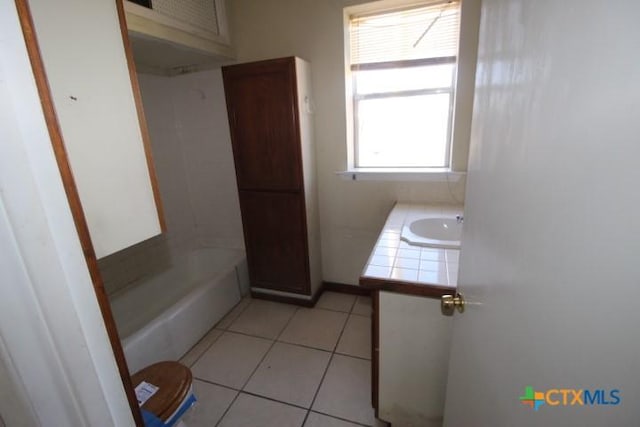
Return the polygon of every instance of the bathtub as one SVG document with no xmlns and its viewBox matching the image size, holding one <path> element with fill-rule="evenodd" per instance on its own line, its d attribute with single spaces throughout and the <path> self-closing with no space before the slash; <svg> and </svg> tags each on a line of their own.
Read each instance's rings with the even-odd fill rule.
<svg viewBox="0 0 640 427">
<path fill-rule="evenodd" d="M 112 296 L 111 301 L 112 310 L 122 343 L 129 370 L 133 373 L 146 366 L 162 360 L 178 360 L 210 330 L 241 298 L 248 289 L 248 274 L 244 251 L 232 249 L 206 248 L 196 250 L 175 261 L 170 269 L 149 278 L 144 278 Z"/>
</svg>

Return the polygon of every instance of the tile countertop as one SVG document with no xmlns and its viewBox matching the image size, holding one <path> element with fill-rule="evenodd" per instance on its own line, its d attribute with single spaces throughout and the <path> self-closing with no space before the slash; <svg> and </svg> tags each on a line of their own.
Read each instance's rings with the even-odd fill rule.
<svg viewBox="0 0 640 427">
<path fill-rule="evenodd" d="M 457 284 L 459 250 L 414 246 L 410 245 L 400 239 L 403 225 L 416 219 L 432 217 L 454 217 L 463 213 L 463 207 L 455 205 L 424 205 L 396 203 L 389 215 L 362 273 L 359 282 L 361 286 L 372 289 L 384 290 L 439 298 L 443 295 L 453 293 Z"/>
</svg>

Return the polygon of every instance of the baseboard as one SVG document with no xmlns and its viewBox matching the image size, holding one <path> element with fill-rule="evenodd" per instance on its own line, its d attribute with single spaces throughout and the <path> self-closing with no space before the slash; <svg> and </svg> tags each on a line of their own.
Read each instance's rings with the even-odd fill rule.
<svg viewBox="0 0 640 427">
<path fill-rule="evenodd" d="M 357 285 L 352 285 L 340 283 L 323 281 L 323 290 L 356 295 L 363 296 L 371 296 L 371 290 L 366 288 L 361 287 Z"/>
<path fill-rule="evenodd" d="M 319 288 L 311 299 L 305 299 L 299 298 L 280 295 L 276 295 L 257 291 L 251 290 L 251 297 L 257 299 L 261 299 L 270 301 L 279 302 L 313 308 L 316 304 L 323 291 L 324 285 Z"/>
<path fill-rule="evenodd" d="M 369 296 L 372 294 L 372 290 L 356 285 L 352 285 L 340 283 L 323 281 L 321 286 L 311 299 L 305 299 L 261 292 L 251 289 L 251 294 L 252 298 L 297 305 L 305 307 L 314 307 L 324 291 L 328 291 L 363 296 Z"/>
</svg>

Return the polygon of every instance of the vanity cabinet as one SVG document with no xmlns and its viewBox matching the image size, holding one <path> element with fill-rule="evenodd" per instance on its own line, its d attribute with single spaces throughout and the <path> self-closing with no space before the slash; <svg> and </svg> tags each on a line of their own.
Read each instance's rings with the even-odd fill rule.
<svg viewBox="0 0 640 427">
<path fill-rule="evenodd" d="M 376 291 L 374 298 L 373 352 L 374 402 L 378 418 L 396 425 L 435 427 L 442 425 L 448 370 L 448 364 L 452 326 L 452 318 L 441 314 L 439 298 L 433 298 L 381 291 Z"/>
<path fill-rule="evenodd" d="M 312 117 L 310 106 L 309 63 L 298 58 L 285 58 L 228 66 L 222 68 L 243 225 L 249 272 L 253 293 L 310 299 L 320 287 L 320 256 Z"/>
<path fill-rule="evenodd" d="M 121 1 L 71 1 L 29 0 L 29 4 L 46 76 L 66 152 L 96 255 L 100 258 L 160 234 L 164 228 L 163 216 L 137 80 L 129 52 L 123 22 L 124 16 Z"/>
<path fill-rule="evenodd" d="M 378 418 L 394 425 L 431 427 L 442 426 L 452 325 L 452 317 L 442 315 L 440 306 L 441 296 L 456 293 L 459 250 L 411 245 L 401 239 L 402 228 L 421 218 L 453 217 L 462 214 L 462 206 L 436 205 L 420 205 L 396 203 L 390 213 L 360 277 L 359 284 L 373 293 L 372 345 L 372 403 Z M 400 262 L 408 268 L 399 267 L 393 268 L 380 267 L 380 261 L 385 261 L 386 265 L 396 265 Z"/>
</svg>

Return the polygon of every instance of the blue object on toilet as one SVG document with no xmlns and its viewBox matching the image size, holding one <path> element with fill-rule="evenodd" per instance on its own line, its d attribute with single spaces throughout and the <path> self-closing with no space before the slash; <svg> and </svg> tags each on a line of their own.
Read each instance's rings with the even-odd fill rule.
<svg viewBox="0 0 640 427">
<path fill-rule="evenodd" d="M 180 419 L 193 405 L 197 400 L 193 392 L 190 392 L 183 402 L 169 420 L 165 423 L 153 413 L 143 409 L 141 409 L 142 414 L 145 427 L 173 427 Z"/>
<path fill-rule="evenodd" d="M 171 427 L 178 422 L 183 415 L 194 405 L 197 400 L 192 390 L 187 397 L 180 406 L 174 415 L 169 420 L 166 425 L 167 427 Z"/>
<path fill-rule="evenodd" d="M 164 423 L 155 415 L 153 413 L 143 409 L 141 411 L 145 427 L 164 427 L 167 425 Z"/>
</svg>

